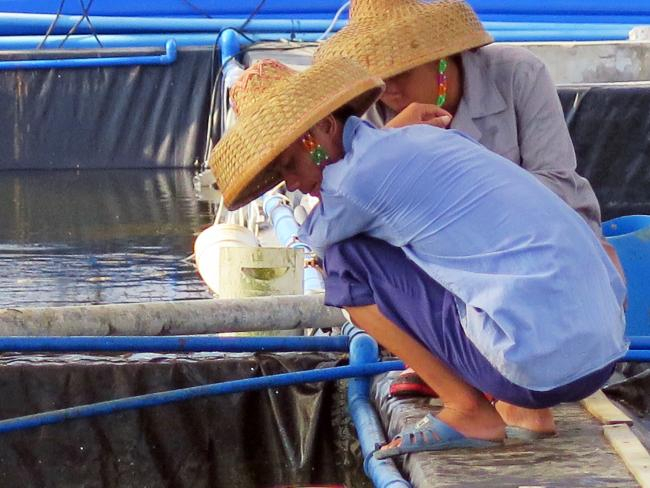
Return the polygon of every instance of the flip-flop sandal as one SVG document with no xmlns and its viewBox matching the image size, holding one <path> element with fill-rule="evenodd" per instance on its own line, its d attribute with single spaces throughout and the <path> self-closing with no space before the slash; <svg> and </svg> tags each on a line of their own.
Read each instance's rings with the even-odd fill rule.
<svg viewBox="0 0 650 488">
<path fill-rule="evenodd" d="M 392 382 L 389 388 L 389 395 L 392 397 L 420 396 L 438 397 L 437 393 L 432 389 L 414 372 L 401 374 Z"/>
<path fill-rule="evenodd" d="M 427 451 L 435 451 L 464 448 L 489 448 L 503 445 L 503 441 L 489 441 L 471 438 L 465 436 L 431 414 L 427 414 L 414 428 L 405 430 L 396 436 L 395 439 L 402 439 L 400 446 L 375 450 L 373 454 L 375 458 L 379 460 L 404 454 Z"/>
</svg>

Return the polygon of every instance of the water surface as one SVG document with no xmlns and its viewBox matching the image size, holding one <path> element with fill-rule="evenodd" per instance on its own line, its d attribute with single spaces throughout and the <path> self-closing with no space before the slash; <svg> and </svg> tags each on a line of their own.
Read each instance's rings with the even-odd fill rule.
<svg viewBox="0 0 650 488">
<path fill-rule="evenodd" d="M 0 172 L 0 307 L 53 306 L 208 298 L 210 294 L 200 279 L 189 257 L 198 231 L 211 224 L 213 217 L 210 206 L 196 197 L 192 182 L 193 172 L 188 170 L 87 170 L 83 171 L 16 171 Z"/>
</svg>

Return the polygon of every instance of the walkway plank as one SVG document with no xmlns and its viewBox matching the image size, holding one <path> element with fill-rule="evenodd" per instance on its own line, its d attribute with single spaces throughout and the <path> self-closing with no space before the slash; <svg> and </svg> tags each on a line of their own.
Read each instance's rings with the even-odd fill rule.
<svg viewBox="0 0 650 488">
<path fill-rule="evenodd" d="M 603 428 L 604 434 L 642 488 L 650 488 L 650 456 L 646 449 L 632 431 L 628 425 L 624 424 L 618 424 L 616 425 L 605 425 Z"/>
<path fill-rule="evenodd" d="M 609 400 L 601 389 L 589 397 L 581 401 L 582 406 L 604 425 L 624 424 L 628 425 L 632 425 L 633 423 L 632 419 L 624 413 Z"/>
<path fill-rule="evenodd" d="M 455 450 L 414 454 L 397 459 L 399 466 L 415 488 L 535 487 L 572 488 L 584 487 L 623 488 L 639 487 L 638 483 L 603 434 L 603 426 L 578 403 L 569 403 L 553 408 L 559 436 L 527 443 L 511 441 L 502 447 L 482 450 Z M 391 373 L 375 380 L 373 398 L 389 436 L 393 436 L 406 426 L 411 426 L 431 410 L 435 413 L 440 409 L 438 402 L 422 398 L 400 399 L 388 398 L 387 393 L 391 378 L 399 373 Z M 623 419 L 618 415 L 609 415 L 602 416 L 609 421 Z"/>
</svg>

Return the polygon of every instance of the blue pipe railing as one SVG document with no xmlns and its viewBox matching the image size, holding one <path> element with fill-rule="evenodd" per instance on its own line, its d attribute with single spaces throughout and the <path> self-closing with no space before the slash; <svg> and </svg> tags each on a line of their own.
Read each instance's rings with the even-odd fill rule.
<svg viewBox="0 0 650 488">
<path fill-rule="evenodd" d="M 139 33 L 216 32 L 230 28 L 239 28 L 245 21 L 247 17 L 233 18 L 181 18 L 159 17 L 151 18 L 116 16 L 91 16 L 93 31 L 84 23 L 79 24 L 76 30 L 76 34 L 89 34 L 93 33 L 106 34 Z M 304 33 L 322 33 L 330 26 L 330 20 L 324 19 L 296 19 L 288 17 L 283 19 L 253 19 L 246 25 L 246 31 L 257 33 L 299 32 Z M 0 12 L 0 35 L 43 35 L 53 22 L 55 15 L 39 14 L 9 14 Z M 64 35 L 81 20 L 80 16 L 61 15 L 56 21 L 53 35 Z M 339 21 L 335 27 L 336 31 L 347 22 Z"/>
<path fill-rule="evenodd" d="M 268 216 L 275 231 L 276 236 L 282 246 L 289 247 L 296 242 L 296 238 L 299 231 L 299 226 L 295 220 L 292 208 L 285 203 L 286 197 L 278 193 L 267 193 L 263 199 L 263 207 L 264 213 Z M 298 243 L 298 247 L 305 249 L 307 251 L 311 251 L 308 246 L 302 243 Z"/>
<path fill-rule="evenodd" d="M 650 336 L 629 336 L 628 339 L 630 342 L 630 349 L 635 350 L 650 350 Z"/>
<path fill-rule="evenodd" d="M 106 337 L 84 336 L 10 336 L 0 337 L 0 352 L 157 352 L 253 352 L 258 351 L 291 352 L 317 351 L 330 352 L 344 352 L 349 350 L 349 334 L 344 327 L 344 335 L 338 336 L 296 337 L 292 336 L 280 337 L 248 337 L 180 336 L 110 336 Z M 630 336 L 630 350 L 620 361 L 634 361 L 641 357 L 650 357 L 650 336 Z"/>
<path fill-rule="evenodd" d="M 280 337 L 230 337 L 176 336 L 161 337 L 155 336 L 134 336 L 82 337 L 78 336 L 66 337 L 32 337 L 15 336 L 11 337 L 0 337 L 0 352 L 167 352 L 253 352 L 258 351 L 291 352 L 317 351 L 332 352 L 348 352 L 348 336 L 296 337 L 292 336 Z"/>
<path fill-rule="evenodd" d="M 84 22 L 76 28 L 76 34 L 93 34 L 184 33 L 210 33 L 232 28 L 238 28 L 245 22 L 245 17 L 235 18 L 215 18 L 157 17 L 153 18 L 102 16 L 92 16 L 93 32 Z M 496 14 L 482 19 L 486 29 L 492 32 L 509 31 L 520 31 L 524 32 L 545 31 L 597 30 L 610 31 L 616 29 L 625 29 L 629 31 L 632 27 L 650 23 L 650 13 L 646 16 L 635 16 L 607 17 L 593 16 L 588 19 L 578 17 L 564 16 L 562 21 L 555 17 L 533 19 L 523 16 L 505 16 Z M 323 33 L 330 25 L 330 19 L 308 19 L 294 18 L 292 13 L 285 18 L 269 19 L 254 19 L 246 25 L 246 31 L 254 34 L 275 33 Z M 16 36 L 35 35 L 43 35 L 50 26 L 55 16 L 39 14 L 9 14 L 0 12 L 0 35 Z M 64 35 L 79 21 L 80 16 L 64 16 L 58 18 L 52 35 Z M 336 22 L 331 31 L 336 32 L 348 22 L 341 20 Z"/>
<path fill-rule="evenodd" d="M 621 361 L 634 362 L 650 362 L 650 350 L 644 349 L 633 349 L 629 350 Z"/>
<path fill-rule="evenodd" d="M 159 16 L 180 16 L 203 17 L 210 15 L 246 16 L 253 12 L 259 4 L 259 0 L 217 1 L 213 0 L 194 0 L 186 2 L 177 0 L 95 0 L 92 6 L 91 13 L 97 15 Z M 61 0 L 18 1 L 4 0 L 0 2 L 4 12 L 55 13 L 60 6 Z M 322 13 L 332 16 L 343 2 L 339 0 L 311 0 L 299 4 L 300 11 L 307 14 Z M 267 0 L 259 14 L 284 14 L 292 12 L 298 9 L 295 0 Z M 77 15 L 82 13 L 79 2 L 64 2 L 62 13 L 67 14 Z"/>
<path fill-rule="evenodd" d="M 119 35 L 107 34 L 99 34 L 98 36 L 104 48 L 149 48 L 153 46 L 162 45 L 169 39 L 170 34 L 123 34 Z M 99 47 L 97 40 L 93 35 L 75 35 L 68 37 L 59 35 L 48 37 L 42 48 L 47 49 L 58 49 L 62 41 L 66 40 L 64 45 L 66 49 L 95 49 Z M 43 36 L 0 36 L 0 50 L 35 50 L 43 40 Z M 173 35 L 177 47 L 200 46 L 213 46 L 219 34 L 215 33 L 185 33 L 181 34 L 177 33 Z M 286 33 L 246 34 L 255 41 L 270 40 L 279 40 L 294 39 L 294 33 L 284 32 Z M 308 42 L 316 41 L 320 36 L 318 32 L 295 35 L 296 40 Z"/>
<path fill-rule="evenodd" d="M 619 40 L 628 40 L 630 28 L 625 27 L 620 28 L 608 29 L 581 29 L 577 30 L 573 29 L 553 30 L 544 30 L 530 31 L 526 30 L 500 31 L 493 31 L 491 32 L 496 42 L 556 42 L 567 41 L 582 42 L 608 40 L 612 41 Z"/>
<path fill-rule="evenodd" d="M 611 25 L 604 26 L 596 24 L 574 28 L 566 28 L 559 24 L 556 29 L 541 28 L 533 29 L 512 27 L 512 29 L 488 29 L 497 41 L 510 42 L 531 41 L 579 41 L 624 40 L 628 39 L 631 24 Z M 144 48 L 162 44 L 169 38 L 169 34 L 97 34 L 104 48 L 139 47 Z M 49 36 L 42 47 L 46 49 L 58 48 L 65 39 L 64 46 L 69 49 L 90 49 L 98 47 L 97 39 L 92 35 L 86 34 L 67 37 L 60 35 Z M 25 35 L 23 36 L 0 36 L 0 50 L 25 50 L 36 49 L 43 40 L 43 35 Z M 307 42 L 315 42 L 322 36 L 319 32 L 280 32 L 259 33 L 253 32 L 247 33 L 254 41 L 291 39 Z M 195 46 L 213 46 L 219 33 L 204 33 L 175 33 L 174 38 L 178 47 Z"/>
<path fill-rule="evenodd" d="M 124 398 L 52 411 L 0 421 L 0 433 L 9 432 L 59 423 L 69 420 L 99 416 L 124 411 L 169 404 L 197 398 L 288 386 L 299 384 L 338 380 L 346 378 L 381 374 L 389 371 L 403 369 L 404 365 L 401 361 L 389 361 L 380 363 L 350 366 L 342 366 L 253 378 L 218 383 Z"/>
<path fill-rule="evenodd" d="M 221 33 L 218 41 L 219 45 L 221 64 L 223 71 L 223 77 L 227 81 L 233 72 L 232 70 L 237 70 L 240 66 L 234 62 L 239 54 L 243 45 L 250 43 L 250 41 L 243 38 L 235 31 L 229 29 L 222 32 Z M 229 80 L 226 85 L 228 87 Z"/>
<path fill-rule="evenodd" d="M 0 61 L 0 70 L 37 69 L 90 68 L 91 67 L 114 66 L 151 65 L 168 65 L 174 63 L 177 57 L 176 41 L 172 39 L 165 42 L 165 54 L 159 55 L 135 56 L 131 55 L 119 56 L 97 57 L 65 58 L 18 60 L 14 60 Z"/>
<path fill-rule="evenodd" d="M 361 447 L 364 460 L 364 470 L 376 488 L 412 487 L 412 485 L 404 479 L 391 459 L 377 460 L 372 454 L 376 448 L 376 444 L 384 444 L 386 440 L 381 422 L 370 400 L 370 379 L 363 377 L 350 378 L 348 385 L 348 406 L 350 414 L 356 428 Z M 350 364 L 354 366 L 376 363 L 379 359 L 377 343 L 368 335 L 348 322 L 343 328 L 342 332 L 350 337 Z"/>
<path fill-rule="evenodd" d="M 237 56 L 241 49 L 242 42 L 240 42 L 240 36 L 235 30 L 227 30 L 222 33 L 219 42 L 219 46 L 221 53 L 221 60 L 223 66 L 229 61 Z"/>
</svg>

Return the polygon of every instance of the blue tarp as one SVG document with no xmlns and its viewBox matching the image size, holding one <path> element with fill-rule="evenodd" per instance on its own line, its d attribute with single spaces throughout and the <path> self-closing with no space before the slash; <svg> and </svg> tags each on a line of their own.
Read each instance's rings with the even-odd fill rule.
<svg viewBox="0 0 650 488">
<path fill-rule="evenodd" d="M 54 45 L 41 46 L 40 39 L 34 40 L 22 37 L 44 35 L 46 31 L 53 35 L 65 35 L 72 31 L 76 34 L 134 34 L 138 33 L 163 34 L 214 34 L 226 27 L 241 27 L 246 23 L 246 32 L 255 35 L 265 34 L 264 39 L 290 38 L 310 41 L 319 38 L 339 8 L 344 4 L 344 0 L 313 0 L 309 2 L 300 2 L 293 0 L 241 0 L 229 2 L 210 0 L 100 0 L 79 2 L 71 0 L 42 0 L 38 2 L 26 2 L 22 0 L 0 0 L 0 38 L 4 38 L 0 49 L 28 49 L 36 47 L 59 47 L 60 41 L 51 41 Z M 486 27 L 498 41 L 574 41 L 623 40 L 628 38 L 629 32 L 635 26 L 650 25 L 650 0 L 630 0 L 623 3 L 606 0 L 548 0 L 541 2 L 534 0 L 469 0 Z M 177 39 L 179 45 L 205 45 L 213 42 L 197 38 L 184 42 Z M 344 11 L 340 22 L 333 28 L 334 32 L 345 23 L 348 14 Z M 74 41 L 65 47 L 89 47 Z M 92 19 L 92 24 L 82 17 L 85 13 Z M 109 47 L 119 47 L 107 41 Z M 92 4 L 86 9 L 83 5 Z"/>
<path fill-rule="evenodd" d="M 546 0 L 542 2 L 535 0 L 470 0 L 469 3 L 481 14 L 570 15 L 650 16 L 650 3 L 646 0 L 628 0 L 624 2 L 614 2 L 610 0 Z M 140 0 L 136 2 L 132 0 L 96 0 L 91 4 L 90 13 L 94 15 L 147 16 L 245 16 L 254 11 L 261 2 L 257 0 L 217 1 L 213 0 Z M 259 14 L 332 14 L 343 4 L 345 0 L 312 0 L 308 2 L 292 0 L 265 0 Z M 7 12 L 46 13 L 56 13 L 63 3 L 62 14 L 82 14 L 81 2 L 70 0 L 41 0 L 37 2 L 27 2 L 23 0 L 0 0 L 0 11 Z"/>
</svg>

